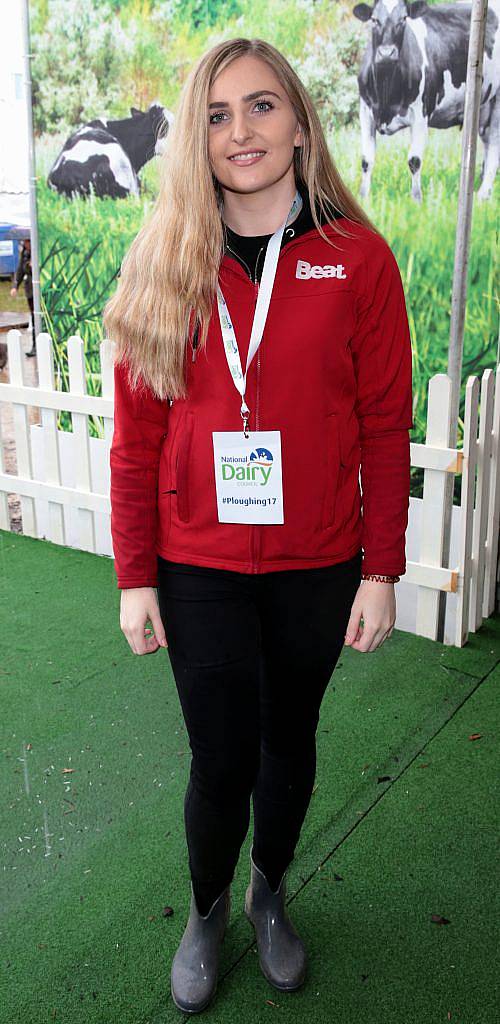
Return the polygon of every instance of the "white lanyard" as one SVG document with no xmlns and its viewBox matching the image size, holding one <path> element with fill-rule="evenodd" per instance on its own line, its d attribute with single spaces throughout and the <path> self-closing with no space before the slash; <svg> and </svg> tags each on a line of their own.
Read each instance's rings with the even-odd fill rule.
<svg viewBox="0 0 500 1024">
<path fill-rule="evenodd" d="M 217 285 L 217 295 L 219 316 L 224 347 L 228 364 L 235 386 L 242 397 L 241 412 L 245 437 L 249 436 L 247 424 L 250 411 L 244 398 L 248 368 L 261 342 L 273 288 L 283 232 L 290 221 L 296 216 L 302 205 L 302 197 L 297 189 L 290 210 L 286 219 L 269 240 L 267 248 L 253 321 L 244 377 L 235 333 L 226 302 L 219 285 Z"/>
</svg>

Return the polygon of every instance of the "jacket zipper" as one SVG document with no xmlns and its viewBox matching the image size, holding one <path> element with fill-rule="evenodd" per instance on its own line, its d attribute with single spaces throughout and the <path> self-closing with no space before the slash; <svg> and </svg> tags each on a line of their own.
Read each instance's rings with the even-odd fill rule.
<svg viewBox="0 0 500 1024">
<path fill-rule="evenodd" d="M 260 379 L 260 360 L 261 346 L 259 345 L 257 356 L 257 370 L 256 393 L 256 422 L 255 429 L 259 430 L 259 407 L 260 391 L 259 387 Z M 254 281 L 255 293 L 255 299 L 254 310 L 257 302 L 259 290 L 259 284 L 257 280 L 257 266 L 260 255 L 264 250 L 263 246 L 259 251 L 256 261 Z"/>
<path fill-rule="evenodd" d="M 252 558 L 252 571 L 258 573 L 258 561 L 260 553 L 261 527 L 257 524 L 251 524 L 253 545 Z M 259 428 L 259 410 L 260 390 L 259 386 L 260 382 L 260 360 L 261 346 L 259 345 L 257 356 L 256 393 L 256 413 L 255 426 L 256 432 Z M 255 301 L 254 310 L 257 302 L 259 290 L 259 284 L 257 280 L 257 268 L 258 260 L 263 249 L 262 247 L 257 256 L 255 268 L 254 285 L 255 290 L 254 295 Z"/>
<path fill-rule="evenodd" d="M 250 524 L 250 545 L 252 572 L 258 573 L 258 559 L 260 555 L 261 527 L 257 524 Z M 256 404 L 255 431 L 259 430 L 260 388 L 260 357 L 261 347 L 259 346 L 257 357 L 256 392 Z M 262 246 L 257 256 L 253 281 L 254 289 L 254 310 L 257 301 L 259 290 L 259 284 L 257 280 L 257 269 L 259 257 L 264 250 Z M 251 281 L 252 281 L 252 275 L 247 263 L 228 245 L 227 250 L 231 252 L 246 268 Z"/>
</svg>

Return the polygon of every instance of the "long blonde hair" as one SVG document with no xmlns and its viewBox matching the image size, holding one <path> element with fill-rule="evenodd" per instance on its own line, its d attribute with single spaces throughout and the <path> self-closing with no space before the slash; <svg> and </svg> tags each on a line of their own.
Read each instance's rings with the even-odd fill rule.
<svg viewBox="0 0 500 1024">
<path fill-rule="evenodd" d="M 117 289 L 104 308 L 103 321 L 105 334 L 113 343 L 113 360 L 128 362 L 130 386 L 135 389 L 140 379 L 160 399 L 186 398 L 185 363 L 186 347 L 192 325 L 199 320 L 199 349 L 205 347 L 224 247 L 223 200 L 220 184 L 210 169 L 208 139 L 208 106 L 210 89 L 218 74 L 236 59 L 249 53 L 267 62 L 286 91 L 302 130 L 303 143 L 294 150 L 295 181 L 307 187 L 314 223 L 325 241 L 336 247 L 325 234 L 318 219 L 316 203 L 337 234 L 349 235 L 332 214 L 332 210 L 379 233 L 343 182 L 328 149 L 319 117 L 305 87 L 283 55 L 269 43 L 261 39 L 234 38 L 215 45 L 198 60 L 185 82 L 165 150 L 160 159 L 160 189 L 151 213 L 137 234 L 123 260 Z"/>
</svg>

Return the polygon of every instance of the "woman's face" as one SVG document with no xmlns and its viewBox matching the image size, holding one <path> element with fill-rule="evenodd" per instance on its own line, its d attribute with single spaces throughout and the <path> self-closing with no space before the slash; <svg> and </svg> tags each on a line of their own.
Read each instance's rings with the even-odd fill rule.
<svg viewBox="0 0 500 1024">
<path fill-rule="evenodd" d="M 246 55 L 236 59 L 219 74 L 209 93 L 208 128 L 209 153 L 212 172 L 224 188 L 241 193 L 252 193 L 268 187 L 286 175 L 293 163 L 294 147 L 302 143 L 302 135 L 294 110 L 284 89 L 269 65 L 257 57 Z M 231 160 L 232 156 L 243 151 L 262 154 L 257 159 Z"/>
</svg>

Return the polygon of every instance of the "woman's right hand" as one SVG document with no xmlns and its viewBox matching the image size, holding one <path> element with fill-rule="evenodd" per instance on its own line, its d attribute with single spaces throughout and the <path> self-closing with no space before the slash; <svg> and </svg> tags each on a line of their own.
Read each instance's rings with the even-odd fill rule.
<svg viewBox="0 0 500 1024">
<path fill-rule="evenodd" d="M 161 617 L 155 587 L 141 587 L 139 588 L 122 589 L 121 593 L 120 616 L 120 626 L 133 652 L 139 655 L 147 654 L 156 652 L 160 646 L 168 647 L 166 636 Z M 145 636 L 145 624 L 149 620 L 153 628 L 153 635 Z"/>
</svg>

